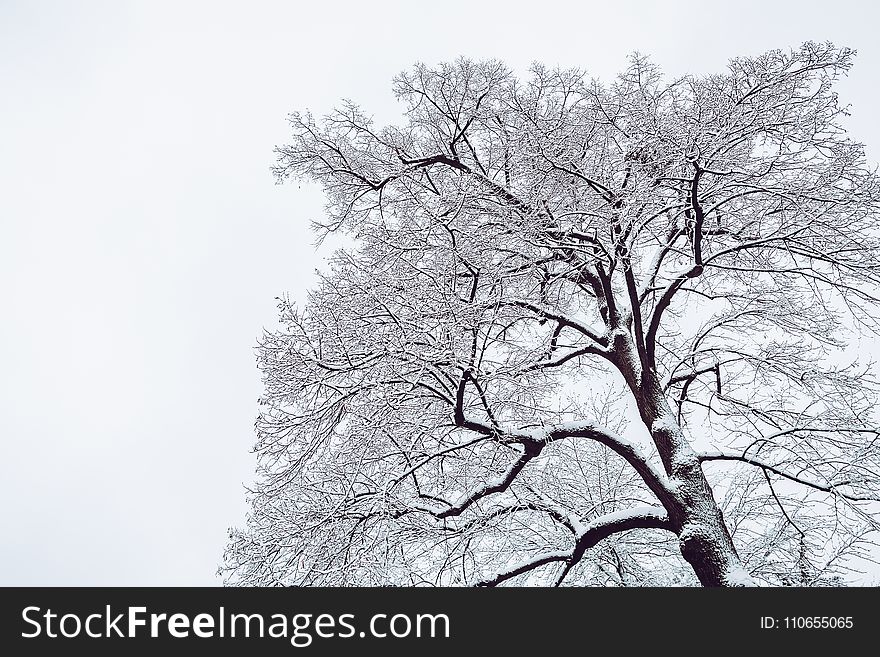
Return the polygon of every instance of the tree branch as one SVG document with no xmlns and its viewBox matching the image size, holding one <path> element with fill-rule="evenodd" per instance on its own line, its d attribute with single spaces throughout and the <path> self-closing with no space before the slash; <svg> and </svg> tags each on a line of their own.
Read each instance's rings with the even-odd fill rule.
<svg viewBox="0 0 880 657">
<path fill-rule="evenodd" d="M 639 507 L 631 509 L 604 514 L 590 522 L 577 537 L 575 547 L 570 553 L 558 552 L 543 554 L 503 572 L 497 574 L 478 583 L 477 586 L 492 587 L 546 564 L 565 560 L 566 565 L 562 575 L 557 578 L 557 584 L 561 582 L 567 572 L 582 559 L 585 552 L 596 545 L 602 540 L 616 533 L 637 529 L 658 529 L 673 530 L 665 511 L 657 507 Z"/>
<path fill-rule="evenodd" d="M 499 477 L 490 480 L 461 497 L 458 501 L 447 509 L 438 511 L 430 511 L 435 517 L 442 519 L 460 515 L 470 506 L 477 501 L 489 495 L 506 490 L 529 461 L 537 456 L 543 448 L 543 444 L 539 443 L 524 444 L 524 450 L 521 456 L 509 466 L 507 470 Z"/>
<path fill-rule="evenodd" d="M 606 335 L 601 335 L 585 324 L 567 315 L 543 308 L 530 302 L 519 300 L 514 301 L 502 302 L 502 305 L 510 305 L 520 307 L 530 311 L 544 318 L 556 321 L 563 327 L 571 327 L 590 339 L 600 347 L 607 347 L 609 342 Z"/>
<path fill-rule="evenodd" d="M 614 434 L 603 428 L 588 422 L 572 422 L 558 425 L 550 429 L 547 434 L 546 441 L 560 440 L 568 438 L 587 438 L 603 444 L 627 461 L 637 472 L 648 487 L 663 505 L 667 508 L 675 504 L 675 495 L 666 478 L 659 470 L 655 468 L 635 443 Z"/>
<path fill-rule="evenodd" d="M 752 457 L 739 453 L 718 450 L 702 452 L 697 455 L 700 462 L 717 461 L 736 461 L 745 463 L 773 473 L 781 477 L 808 487 L 842 497 L 848 500 L 857 502 L 880 501 L 880 496 L 857 496 L 840 491 L 837 485 L 826 483 L 825 484 L 809 480 L 797 475 L 791 474 L 774 465 L 755 457 Z"/>
</svg>

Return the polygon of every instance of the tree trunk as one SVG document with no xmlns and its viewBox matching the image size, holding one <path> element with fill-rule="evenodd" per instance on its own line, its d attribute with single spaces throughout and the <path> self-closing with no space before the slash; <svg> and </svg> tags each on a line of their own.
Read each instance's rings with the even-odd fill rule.
<svg viewBox="0 0 880 657">
<path fill-rule="evenodd" d="M 703 586 L 731 586 L 754 585 L 755 583 L 742 566 L 731 537 L 697 457 L 684 435 L 672 410 L 655 377 L 650 377 L 655 380 L 645 381 L 646 387 L 640 409 L 644 408 L 643 418 L 657 447 L 675 494 L 672 505 L 678 508 L 667 509 L 678 534 L 681 553 L 694 570 Z"/>
<path fill-rule="evenodd" d="M 618 356 L 618 365 L 635 397 L 641 417 L 655 444 L 672 488 L 672 497 L 662 501 L 678 535 L 681 554 L 691 566 L 703 586 L 755 586 L 756 582 L 742 565 L 725 522 L 703 471 L 699 459 L 686 438 L 666 397 L 656 373 L 653 369 L 642 369 L 629 334 L 620 332 L 615 336 L 615 351 Z"/>
</svg>

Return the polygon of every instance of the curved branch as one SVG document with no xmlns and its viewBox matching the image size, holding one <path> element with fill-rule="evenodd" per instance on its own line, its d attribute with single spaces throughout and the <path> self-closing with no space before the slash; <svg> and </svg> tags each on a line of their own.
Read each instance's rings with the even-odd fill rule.
<svg viewBox="0 0 880 657">
<path fill-rule="evenodd" d="M 525 301 L 518 300 L 516 301 L 502 302 L 502 305 L 510 305 L 519 307 L 530 311 L 544 318 L 556 321 L 560 326 L 573 328 L 588 338 L 595 342 L 598 347 L 607 347 L 609 342 L 607 336 L 598 334 L 588 326 L 575 319 L 563 314 L 542 308 L 535 304 Z"/>
<path fill-rule="evenodd" d="M 676 497 L 665 476 L 652 464 L 635 443 L 614 434 L 594 424 L 587 422 L 573 422 L 558 425 L 550 429 L 546 437 L 547 442 L 569 438 L 587 438 L 604 445 L 616 453 L 629 463 L 659 500 L 667 509 L 676 505 Z"/>
<path fill-rule="evenodd" d="M 773 473 L 781 477 L 817 490 L 833 494 L 854 502 L 880 501 L 880 496 L 858 496 L 841 492 L 835 484 L 824 484 L 806 479 L 802 477 L 788 473 L 776 466 L 760 459 L 739 453 L 716 450 L 718 451 L 702 452 L 697 455 L 700 462 L 717 461 L 739 461 Z"/>
<path fill-rule="evenodd" d="M 528 372 L 544 369 L 559 367 L 571 360 L 586 355 L 599 355 L 607 358 L 608 353 L 607 350 L 593 346 L 588 346 L 572 350 L 554 359 L 548 359 L 537 362 L 526 367 L 521 371 Z"/>
<path fill-rule="evenodd" d="M 614 534 L 635 529 L 662 529 L 673 531 L 673 528 L 664 510 L 657 507 L 637 507 L 600 516 L 588 524 L 578 536 L 574 549 L 568 553 L 563 552 L 545 553 L 505 571 L 479 582 L 476 586 L 491 587 L 552 562 L 566 561 L 564 572 L 555 580 L 560 583 L 569 570 L 580 561 L 587 550 L 595 546 L 602 540 Z"/>
<path fill-rule="evenodd" d="M 645 339 L 646 354 L 649 365 L 653 366 L 655 362 L 656 339 L 663 314 L 670 304 L 675 294 L 688 280 L 699 277 L 704 272 L 704 265 L 695 263 L 692 267 L 671 281 L 664 290 L 653 311 Z"/>
<path fill-rule="evenodd" d="M 436 510 L 424 509 L 440 519 L 447 518 L 460 515 L 475 502 L 489 495 L 506 490 L 529 461 L 539 455 L 544 445 L 540 443 L 524 444 L 524 450 L 520 457 L 510 465 L 501 476 L 489 480 L 480 486 L 462 496 L 455 504 L 444 510 Z"/>
<path fill-rule="evenodd" d="M 498 573 L 491 577 L 477 583 L 476 586 L 481 587 L 493 587 L 507 580 L 530 571 L 536 568 L 549 563 L 567 561 L 572 555 L 568 552 L 556 552 L 543 554 L 516 566 L 504 572 Z"/>
<path fill-rule="evenodd" d="M 489 495 L 507 490 L 525 466 L 540 454 L 546 445 L 552 442 L 569 438 L 586 438 L 604 445 L 619 455 L 633 467 L 664 507 L 675 508 L 677 503 L 675 494 L 664 475 L 652 465 L 636 444 L 590 422 L 574 422 L 557 425 L 547 430 L 502 434 L 498 436 L 504 444 L 522 444 L 523 452 L 500 476 L 490 480 L 463 495 L 446 509 L 421 509 L 441 519 L 460 515 L 475 502 Z M 469 428 L 470 423 L 462 418 L 462 426 Z M 482 429 L 492 429 L 483 425 Z"/>
</svg>

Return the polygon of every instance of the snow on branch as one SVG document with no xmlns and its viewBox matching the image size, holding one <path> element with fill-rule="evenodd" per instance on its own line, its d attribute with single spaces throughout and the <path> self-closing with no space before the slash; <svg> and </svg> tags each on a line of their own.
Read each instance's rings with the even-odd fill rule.
<svg viewBox="0 0 880 657">
<path fill-rule="evenodd" d="M 566 565 L 561 576 L 556 580 L 559 584 L 567 572 L 582 559 L 586 551 L 595 546 L 602 540 L 616 533 L 637 529 L 671 529 L 667 514 L 661 507 L 639 507 L 605 514 L 595 519 L 585 526 L 577 537 L 574 549 L 569 552 L 555 552 L 542 554 L 479 582 L 478 586 L 491 587 L 547 564 L 564 561 Z"/>
</svg>

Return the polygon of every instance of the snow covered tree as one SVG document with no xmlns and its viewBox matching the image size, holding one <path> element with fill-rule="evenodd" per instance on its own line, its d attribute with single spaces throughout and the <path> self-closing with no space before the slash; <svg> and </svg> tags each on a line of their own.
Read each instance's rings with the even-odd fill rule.
<svg viewBox="0 0 880 657">
<path fill-rule="evenodd" d="M 732 60 L 724 73 L 665 81 L 649 60 L 636 55 L 617 80 L 604 85 L 581 72 L 534 66 L 524 82 L 498 62 L 458 61 L 432 68 L 420 64 L 394 81 L 404 114 L 400 124 L 380 128 L 352 102 L 322 119 L 293 113 L 291 144 L 278 148 L 277 178 L 317 181 L 329 199 L 318 235 L 343 231 L 355 245 L 339 251 L 302 309 L 280 300 L 281 329 L 266 333 L 258 348 L 265 389 L 256 430 L 260 469 L 246 529 L 232 532 L 222 568 L 232 584 L 702 584 L 707 586 L 832 583 L 877 529 L 880 444 L 870 369 L 845 362 L 847 344 L 877 329 L 880 244 L 876 222 L 880 187 L 860 145 L 847 138 L 833 84 L 851 67 L 852 51 L 809 42 L 798 49 Z"/>
</svg>

